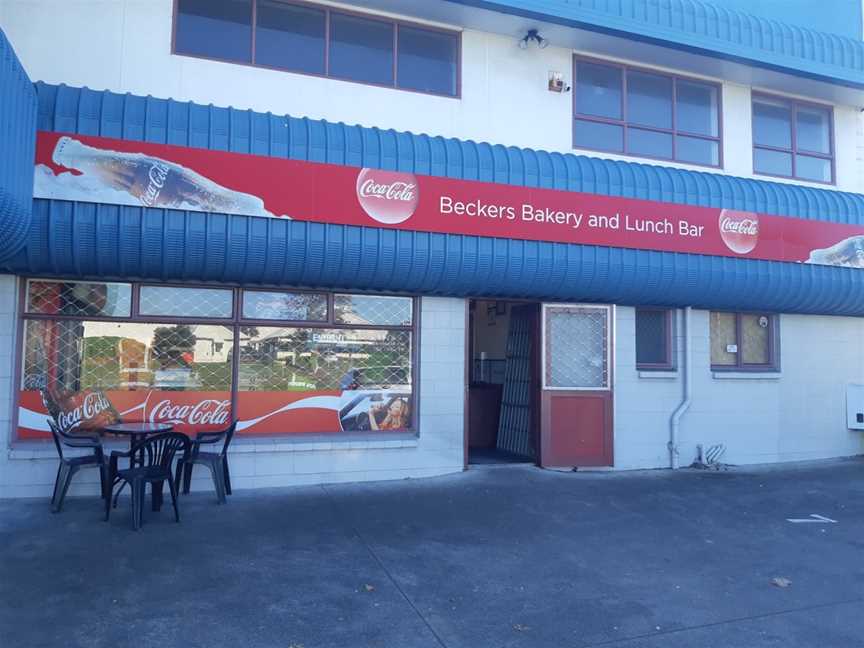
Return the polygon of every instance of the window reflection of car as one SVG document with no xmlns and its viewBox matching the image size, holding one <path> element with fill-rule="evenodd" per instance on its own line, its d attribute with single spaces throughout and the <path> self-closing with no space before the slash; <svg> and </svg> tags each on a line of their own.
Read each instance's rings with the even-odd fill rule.
<svg viewBox="0 0 864 648">
<path fill-rule="evenodd" d="M 350 398 L 346 404 L 342 406 L 339 412 L 341 426 L 343 431 L 367 431 L 392 429 L 408 429 L 411 425 L 410 414 L 411 392 L 386 392 L 376 391 L 370 392 L 345 393 L 345 396 Z"/>
</svg>

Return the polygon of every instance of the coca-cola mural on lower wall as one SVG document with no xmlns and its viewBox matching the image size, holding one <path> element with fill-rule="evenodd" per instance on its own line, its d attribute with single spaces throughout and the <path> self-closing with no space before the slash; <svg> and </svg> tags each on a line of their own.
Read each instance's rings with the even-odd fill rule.
<svg viewBox="0 0 864 648">
<path fill-rule="evenodd" d="M 203 431 L 224 429 L 231 421 L 231 392 L 213 392 L 145 390 L 131 391 L 86 389 L 80 392 L 58 396 L 43 389 L 20 391 L 18 419 L 18 436 L 22 439 L 43 439 L 49 436 L 48 416 L 49 412 L 63 431 L 98 429 L 116 422 L 146 421 L 171 424 L 177 431 L 192 434 Z M 410 386 L 399 389 L 285 392 L 240 392 L 237 396 L 237 434 L 256 435 L 385 431 L 406 431 L 412 427 Z"/>
<path fill-rule="evenodd" d="M 837 223 L 732 210 L 421 175 L 162 144 L 39 131 L 37 142 L 34 197 L 292 219 L 331 223 L 530 240 L 560 242 L 863 268 L 864 264 L 864 227 Z"/>
</svg>

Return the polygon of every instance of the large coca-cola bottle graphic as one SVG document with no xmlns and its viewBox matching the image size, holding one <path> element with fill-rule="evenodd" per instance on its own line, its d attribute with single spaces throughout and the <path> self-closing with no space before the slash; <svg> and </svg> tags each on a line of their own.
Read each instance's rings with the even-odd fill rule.
<svg viewBox="0 0 864 648">
<path fill-rule="evenodd" d="M 816 249 L 811 252 L 807 263 L 858 268 L 864 268 L 864 236 L 860 235 L 847 238 L 830 247 L 822 249 Z"/>
<path fill-rule="evenodd" d="M 79 392 L 66 392 L 47 386 L 41 390 L 42 401 L 49 414 L 62 432 L 68 433 L 77 429 L 92 430 L 97 430 L 120 420 L 119 414 L 106 395 L 101 389 L 85 389 Z"/>
<path fill-rule="evenodd" d="M 63 136 L 58 141 L 51 158 L 55 164 L 82 172 L 86 176 L 98 178 L 106 189 L 128 193 L 144 206 L 272 217 L 272 213 L 265 209 L 263 201 L 256 196 L 228 189 L 193 171 L 175 163 L 139 153 L 120 152 L 93 147 L 67 136 Z"/>
</svg>

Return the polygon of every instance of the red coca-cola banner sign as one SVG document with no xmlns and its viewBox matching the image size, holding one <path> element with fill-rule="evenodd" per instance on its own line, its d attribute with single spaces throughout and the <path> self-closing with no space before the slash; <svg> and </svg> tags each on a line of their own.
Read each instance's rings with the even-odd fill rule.
<svg viewBox="0 0 864 648">
<path fill-rule="evenodd" d="M 731 210 L 445 178 L 168 145 L 48 132 L 38 133 L 34 196 L 45 198 L 286 218 L 319 222 L 529 240 L 558 242 L 855 267 L 864 267 L 864 227 Z"/>
</svg>

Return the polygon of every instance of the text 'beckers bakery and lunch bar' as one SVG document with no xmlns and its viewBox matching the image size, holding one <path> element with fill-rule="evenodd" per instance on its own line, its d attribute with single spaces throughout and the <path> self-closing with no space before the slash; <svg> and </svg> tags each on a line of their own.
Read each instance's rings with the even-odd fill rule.
<svg viewBox="0 0 864 648">
<path fill-rule="evenodd" d="M 39 132 L 37 142 L 35 197 L 287 218 L 355 226 L 371 225 L 419 231 L 559 242 L 855 267 L 864 267 L 864 227 L 731 210 L 589 194 L 545 188 L 524 187 L 381 170 L 87 136 Z"/>
</svg>

